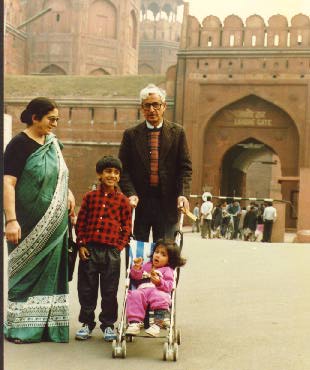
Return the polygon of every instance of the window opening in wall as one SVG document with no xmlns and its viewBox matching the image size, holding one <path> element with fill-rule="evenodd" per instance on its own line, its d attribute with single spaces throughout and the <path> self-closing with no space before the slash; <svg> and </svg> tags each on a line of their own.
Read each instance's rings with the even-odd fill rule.
<svg viewBox="0 0 310 370">
<path fill-rule="evenodd" d="M 289 60 L 286 60 L 286 67 L 288 70 L 289 66 Z"/>
<path fill-rule="evenodd" d="M 230 35 L 230 46 L 234 46 L 234 37 L 235 39 L 234 35 Z"/>
<path fill-rule="evenodd" d="M 91 122 L 90 122 L 92 126 L 94 123 L 94 108 L 90 108 L 91 116 Z"/>
<path fill-rule="evenodd" d="M 113 123 L 115 127 L 117 124 L 117 110 L 118 109 L 114 108 L 114 122 Z"/>
<path fill-rule="evenodd" d="M 279 46 L 279 36 L 277 33 L 274 37 L 274 46 Z"/>
<path fill-rule="evenodd" d="M 197 69 L 199 69 L 200 65 L 199 60 L 197 58 L 196 65 Z"/>
<path fill-rule="evenodd" d="M 212 38 L 210 35 L 208 38 L 208 47 L 211 47 L 212 45 Z"/>
<path fill-rule="evenodd" d="M 69 115 L 68 124 L 71 124 L 72 122 L 72 109 L 74 109 L 70 107 L 69 110 Z"/>
<path fill-rule="evenodd" d="M 243 69 L 243 61 L 241 61 L 240 64 L 240 68 Z"/>
<path fill-rule="evenodd" d="M 297 41 L 298 45 L 302 45 L 302 35 L 299 34 L 297 38 Z"/>
<path fill-rule="evenodd" d="M 219 61 L 218 63 L 218 67 L 220 70 L 221 66 L 221 61 Z"/>
<path fill-rule="evenodd" d="M 252 46 L 256 46 L 256 35 L 252 35 Z"/>
<path fill-rule="evenodd" d="M 56 21 L 59 22 L 60 20 L 60 14 L 57 14 L 56 17 Z"/>
<path fill-rule="evenodd" d="M 265 68 L 266 68 L 266 61 L 264 60 L 262 64 L 262 67 Z"/>
</svg>

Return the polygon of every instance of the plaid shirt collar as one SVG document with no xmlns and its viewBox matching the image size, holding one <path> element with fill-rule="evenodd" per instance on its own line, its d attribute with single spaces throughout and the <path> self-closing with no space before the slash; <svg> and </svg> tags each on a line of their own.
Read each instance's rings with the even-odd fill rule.
<svg viewBox="0 0 310 370">
<path fill-rule="evenodd" d="M 108 196 L 109 194 L 112 195 L 116 195 L 120 193 L 118 189 L 116 188 L 118 187 L 114 187 L 114 190 L 112 192 L 108 192 L 104 190 L 104 188 L 102 184 L 101 183 L 98 189 L 102 194 L 103 192 L 105 196 Z"/>
</svg>

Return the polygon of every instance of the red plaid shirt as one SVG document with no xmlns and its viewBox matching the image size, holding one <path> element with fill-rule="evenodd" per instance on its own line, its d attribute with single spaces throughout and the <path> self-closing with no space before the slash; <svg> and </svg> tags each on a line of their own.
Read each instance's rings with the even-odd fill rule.
<svg viewBox="0 0 310 370">
<path fill-rule="evenodd" d="M 106 193 L 100 188 L 89 192 L 84 195 L 78 216 L 76 226 L 77 242 L 79 246 L 86 246 L 88 242 L 94 242 L 113 246 L 121 250 L 128 244 L 131 232 L 131 207 L 128 198 L 122 193 L 116 190 L 112 193 Z"/>
</svg>

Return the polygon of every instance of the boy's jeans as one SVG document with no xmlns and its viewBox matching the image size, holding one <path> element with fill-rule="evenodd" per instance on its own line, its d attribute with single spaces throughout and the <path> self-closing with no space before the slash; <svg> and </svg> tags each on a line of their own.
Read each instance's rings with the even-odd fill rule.
<svg viewBox="0 0 310 370">
<path fill-rule="evenodd" d="M 101 305 L 101 311 L 99 318 L 101 324 L 100 326 L 103 331 L 107 326 L 114 328 L 114 324 L 117 319 L 118 307 L 117 296 L 120 274 L 120 251 L 116 248 L 111 246 L 95 243 L 90 243 L 87 247 L 90 254 L 88 261 L 79 261 L 78 278 L 78 294 L 81 307 L 79 321 L 86 324 L 92 329 L 96 326 L 95 317 L 95 311 L 97 303 L 99 284 L 100 281 Z"/>
</svg>

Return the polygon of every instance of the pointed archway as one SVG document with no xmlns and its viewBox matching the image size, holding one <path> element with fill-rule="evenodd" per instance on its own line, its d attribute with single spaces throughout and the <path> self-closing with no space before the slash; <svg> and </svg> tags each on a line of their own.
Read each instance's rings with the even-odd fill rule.
<svg viewBox="0 0 310 370">
<path fill-rule="evenodd" d="M 276 155 L 278 173 L 272 177 L 265 176 L 262 172 L 264 167 L 261 167 L 257 176 L 269 182 L 269 194 L 272 194 L 271 183 L 278 183 L 280 176 L 298 176 L 299 168 L 299 135 L 295 124 L 289 115 L 281 108 L 255 95 L 249 95 L 219 110 L 206 125 L 203 148 L 203 166 L 202 187 L 214 193 L 229 196 L 243 196 L 252 189 L 246 189 L 248 168 L 256 162 L 274 162 Z M 283 199 L 290 200 L 293 192 L 298 191 L 296 183 L 281 184 L 281 194 Z M 286 225 L 297 224 L 290 217 L 290 211 L 286 211 Z M 274 167 L 268 163 L 264 169 L 271 171 Z M 264 153 L 266 160 L 260 158 Z"/>
</svg>

